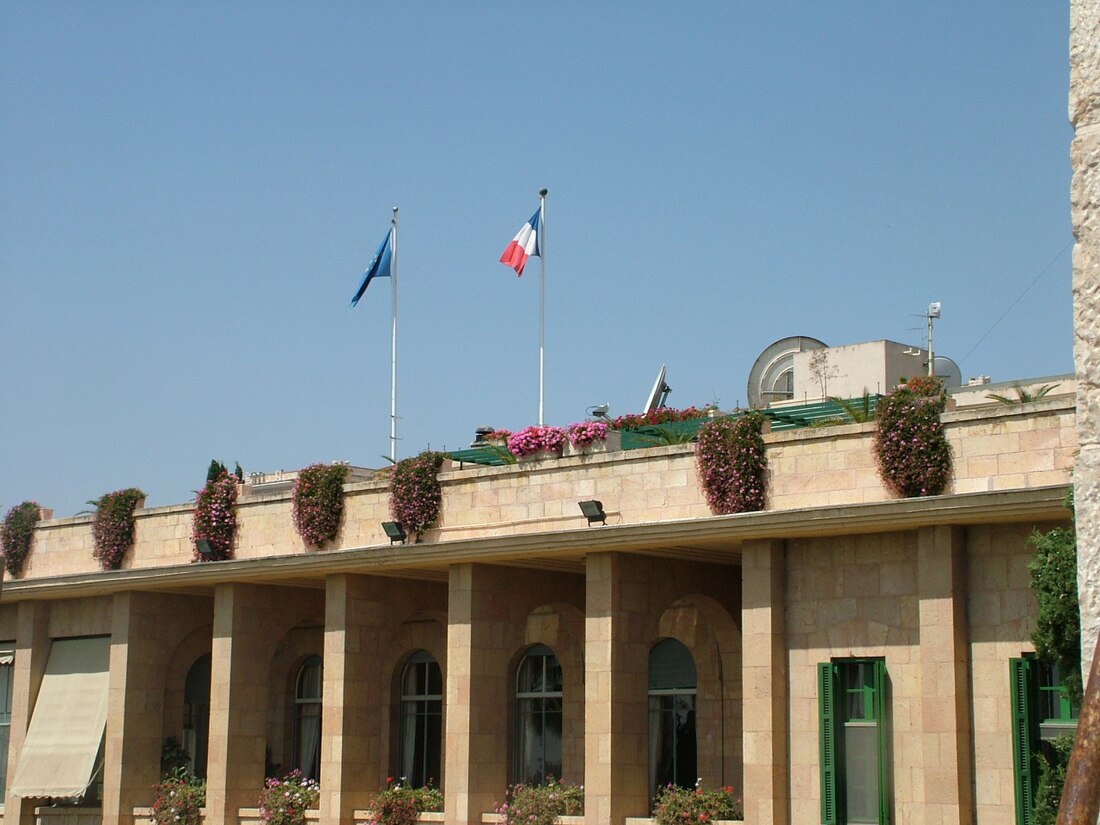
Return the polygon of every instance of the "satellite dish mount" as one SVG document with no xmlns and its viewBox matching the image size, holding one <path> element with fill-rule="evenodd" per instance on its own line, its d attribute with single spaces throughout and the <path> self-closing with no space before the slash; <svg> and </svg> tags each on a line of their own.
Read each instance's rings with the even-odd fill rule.
<svg viewBox="0 0 1100 825">
<path fill-rule="evenodd" d="M 666 376 L 666 365 L 662 365 L 644 408 L 643 414 L 647 414 L 658 409 L 665 407 L 668 395 L 671 391 L 665 380 Z"/>
</svg>

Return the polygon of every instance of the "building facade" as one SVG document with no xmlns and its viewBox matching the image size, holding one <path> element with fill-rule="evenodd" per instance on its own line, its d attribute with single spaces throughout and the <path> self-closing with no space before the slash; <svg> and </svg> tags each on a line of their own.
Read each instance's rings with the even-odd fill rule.
<svg viewBox="0 0 1100 825">
<path fill-rule="evenodd" d="M 74 813 L 43 799 L 67 777 L 102 785 L 102 801 L 83 810 L 98 821 L 130 824 L 151 803 L 163 746 L 171 736 L 207 778 L 207 825 L 247 821 L 266 775 L 298 768 L 321 779 L 319 819 L 325 825 L 353 823 L 392 776 L 443 788 L 447 824 L 479 823 L 503 800 L 508 784 L 556 777 L 585 786 L 585 820 L 593 825 L 648 816 L 654 789 L 664 783 L 730 785 L 742 791 L 747 823 L 869 822 L 1016 823 L 1021 789 L 1021 743 L 1014 733 L 1013 679 L 1028 678 L 1035 605 L 1027 569 L 1030 532 L 1069 523 L 1064 498 L 1077 445 L 1072 395 L 1022 405 L 961 407 L 942 416 L 954 456 L 954 477 L 946 495 L 898 501 L 881 485 L 871 449 L 873 423 L 768 433 L 768 504 L 763 512 L 714 517 L 704 501 L 691 445 L 664 446 L 495 467 L 453 463 L 443 467 L 443 516 L 421 543 L 389 544 L 380 524 L 390 519 L 387 480 L 381 477 L 347 484 L 344 523 L 332 549 L 307 549 L 293 527 L 290 492 L 242 487 L 234 560 L 192 564 L 191 504 L 137 510 L 135 545 L 118 571 L 101 571 L 93 558 L 90 516 L 40 521 L 22 577 L 6 582 L 0 599 L 0 676 L 7 678 L 8 753 L 4 816 L 7 825 Z M 37 728 L 64 717 L 65 762 Z M 607 524 L 589 526 L 577 503 L 602 501 Z"/>
</svg>

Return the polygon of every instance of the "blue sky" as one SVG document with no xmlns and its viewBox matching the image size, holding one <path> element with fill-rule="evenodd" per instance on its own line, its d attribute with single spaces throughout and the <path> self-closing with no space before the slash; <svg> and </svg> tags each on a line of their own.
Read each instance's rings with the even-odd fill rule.
<svg viewBox="0 0 1100 825">
<path fill-rule="evenodd" d="M 0 347 L 2 355 L 0 509 L 30 498 L 70 516 L 110 489 L 142 486 L 151 506 L 191 500 L 212 457 L 263 472 L 337 460 L 378 467 L 389 450 L 390 289 L 377 281 L 354 310 L 348 301 L 399 206 L 399 456 L 468 445 L 478 424 L 517 430 L 538 420 L 538 262 L 519 279 L 497 259 L 547 187 L 546 420 L 563 425 L 583 419 L 589 406 L 610 401 L 612 415 L 639 411 L 660 365 L 667 362 L 674 406 L 745 403 L 748 370 L 764 347 L 787 335 L 811 335 L 835 346 L 880 338 L 922 344 L 924 307 L 942 301 L 935 349 L 961 363 L 962 373 L 1004 380 L 1072 372 L 1067 3 L 410 3 L 10 2 L 0 6 Z"/>
</svg>

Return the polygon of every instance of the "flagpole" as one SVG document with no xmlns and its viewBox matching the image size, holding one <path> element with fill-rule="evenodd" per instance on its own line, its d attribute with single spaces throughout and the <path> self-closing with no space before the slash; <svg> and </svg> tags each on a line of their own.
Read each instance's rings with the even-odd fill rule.
<svg viewBox="0 0 1100 825">
<path fill-rule="evenodd" d="M 541 274 L 540 283 L 540 338 L 539 361 L 539 425 L 544 426 L 544 360 L 545 338 L 545 296 L 546 274 L 546 258 L 545 239 L 546 235 L 545 210 L 545 203 L 548 190 L 544 188 L 539 191 L 540 199 L 540 205 L 539 228 L 537 238 Z"/>
<path fill-rule="evenodd" d="M 393 308 L 391 354 L 391 417 L 390 456 L 391 462 L 396 462 L 397 428 L 397 399 L 396 388 L 397 366 L 397 274 L 398 270 L 397 229 L 397 221 L 398 207 L 394 206 L 391 230 L 391 237 L 392 259 L 391 274 L 393 297 Z"/>
</svg>

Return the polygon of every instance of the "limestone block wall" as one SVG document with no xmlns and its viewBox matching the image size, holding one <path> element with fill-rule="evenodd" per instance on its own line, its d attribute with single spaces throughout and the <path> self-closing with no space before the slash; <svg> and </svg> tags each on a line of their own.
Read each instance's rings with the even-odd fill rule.
<svg viewBox="0 0 1100 825">
<path fill-rule="evenodd" d="M 611 526 L 708 517 L 710 513 L 698 482 L 694 452 L 690 444 L 571 457 L 502 467 L 454 466 L 442 471 L 443 507 L 439 525 L 423 537 L 428 542 L 585 528 L 578 501 L 594 498 L 602 501 Z M 954 453 L 955 475 L 948 492 L 970 492 L 1068 484 L 1077 448 L 1073 400 L 1064 397 L 1011 407 L 999 405 L 948 412 L 942 418 Z M 855 424 L 766 434 L 769 467 L 768 510 L 881 501 L 890 497 L 879 479 L 872 451 L 874 424 Z M 238 534 L 234 554 L 239 560 L 310 552 L 293 529 L 291 493 L 250 494 L 248 486 L 238 501 Z M 91 515 L 46 521 L 39 525 L 23 576 L 28 578 L 97 572 L 98 566 L 92 555 Z M 123 559 L 122 568 L 147 568 L 192 562 L 191 505 L 175 505 L 137 511 L 135 548 Z M 343 526 L 331 549 L 388 545 L 380 524 L 389 519 L 388 481 L 383 477 L 348 485 Z"/>
<path fill-rule="evenodd" d="M 1070 63 L 1069 118 L 1076 132 L 1070 150 L 1073 173 L 1071 184 L 1071 218 L 1076 242 L 1073 253 L 1074 351 L 1077 377 L 1078 437 L 1081 448 L 1074 479 L 1077 502 L 1078 579 L 1081 593 L 1083 662 L 1087 671 L 1100 629 L 1100 443 L 1100 48 L 1100 2 L 1096 0 L 1072 0 L 1070 7 Z"/>
<path fill-rule="evenodd" d="M 893 792 L 899 822 L 921 821 L 923 748 L 919 636 L 918 552 L 916 532 L 787 542 L 787 619 L 790 686 L 790 750 L 791 822 L 820 822 L 820 769 L 817 664 L 837 656 L 847 658 L 885 656 L 891 689 L 890 707 Z"/>
<path fill-rule="evenodd" d="M 1026 540 L 1031 530 L 1014 524 L 969 529 L 967 539 L 971 683 L 975 777 L 975 797 L 980 822 L 995 825 L 1016 825 L 1015 811 L 1009 670 L 1009 659 L 1034 650 L 1030 640 L 1037 610 L 1027 565 L 1033 554 Z M 1042 530 L 1056 525 L 1036 525 Z"/>
</svg>

